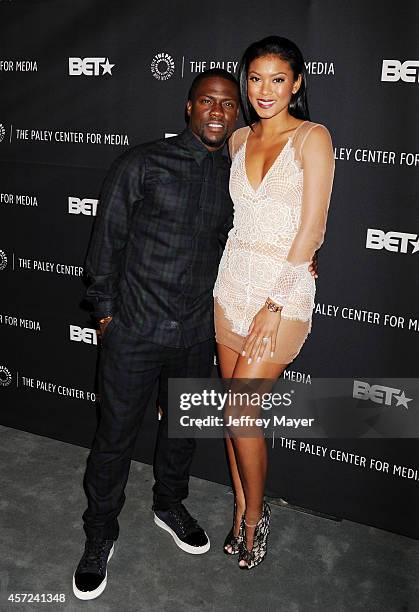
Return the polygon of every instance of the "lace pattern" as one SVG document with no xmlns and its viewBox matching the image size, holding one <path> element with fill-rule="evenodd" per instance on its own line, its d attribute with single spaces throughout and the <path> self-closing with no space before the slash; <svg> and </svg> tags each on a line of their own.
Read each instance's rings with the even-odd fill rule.
<svg viewBox="0 0 419 612">
<path fill-rule="evenodd" d="M 253 546 L 251 552 L 247 548 L 245 538 L 246 529 L 245 528 L 245 521 L 243 517 L 242 524 L 243 537 L 239 547 L 239 561 L 245 561 L 248 569 L 250 569 L 261 563 L 265 558 L 267 551 L 267 539 L 270 532 L 269 526 L 270 524 L 271 510 L 269 505 L 264 500 L 263 505 L 263 511 L 261 519 L 258 522 L 255 529 L 253 539 Z"/>
<path fill-rule="evenodd" d="M 234 226 L 230 231 L 225 249 L 220 263 L 218 275 L 213 293 L 222 307 L 235 333 L 245 336 L 254 317 L 269 296 L 283 306 L 282 317 L 310 322 L 314 306 L 315 282 L 308 270 L 309 261 L 293 267 L 286 259 L 300 223 L 303 188 L 303 171 L 297 157 L 293 137 L 289 139 L 255 191 L 247 177 L 245 162 L 246 145 L 249 127 L 248 131 L 246 138 L 233 157 L 230 178 L 230 191 L 234 206 Z M 306 122 L 310 128 L 316 125 Z"/>
</svg>

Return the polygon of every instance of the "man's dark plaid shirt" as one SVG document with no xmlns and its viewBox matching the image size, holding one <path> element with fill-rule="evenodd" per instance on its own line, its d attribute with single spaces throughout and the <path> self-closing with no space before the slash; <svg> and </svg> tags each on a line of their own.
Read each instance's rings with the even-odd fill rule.
<svg viewBox="0 0 419 612">
<path fill-rule="evenodd" d="M 210 153 L 188 128 L 180 136 L 134 147 L 123 154 L 114 162 L 104 182 L 98 207 L 98 213 L 86 262 L 86 270 L 91 282 L 85 297 L 93 304 L 95 315 L 99 318 L 112 314 L 116 322 L 125 326 L 129 331 L 157 344 L 174 347 L 188 347 L 214 336 L 212 292 L 217 273 L 220 256 L 232 221 L 233 205 L 228 192 L 229 162 L 220 151 Z"/>
</svg>

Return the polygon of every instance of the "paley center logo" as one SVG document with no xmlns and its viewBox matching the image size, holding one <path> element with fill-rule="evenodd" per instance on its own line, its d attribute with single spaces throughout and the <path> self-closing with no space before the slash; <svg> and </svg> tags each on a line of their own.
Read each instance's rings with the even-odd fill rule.
<svg viewBox="0 0 419 612">
<path fill-rule="evenodd" d="M 0 250 L 0 271 L 4 270 L 6 268 L 8 261 L 6 253 L 2 250 Z"/>
<path fill-rule="evenodd" d="M 375 403 L 390 406 L 392 405 L 393 398 L 396 399 L 396 406 L 402 406 L 408 410 L 408 402 L 412 401 L 413 398 L 406 397 L 405 392 L 399 389 L 376 384 L 371 385 L 364 381 L 354 380 L 353 391 L 353 399 L 369 400 Z"/>
<path fill-rule="evenodd" d="M 153 76 L 158 80 L 164 81 L 167 80 L 173 76 L 175 69 L 175 63 L 172 57 L 168 54 L 164 52 L 159 52 L 154 56 L 150 65 L 150 68 Z"/>
<path fill-rule="evenodd" d="M 85 344 L 97 345 L 97 333 L 95 329 L 91 328 L 83 328 L 79 326 L 75 325 L 69 325 L 70 335 L 70 340 L 73 341 L 87 343 Z"/>
<path fill-rule="evenodd" d="M 407 254 L 408 253 L 413 254 L 419 251 L 419 236 L 418 234 L 393 231 L 386 232 L 380 229 L 367 228 L 366 248 L 378 250 L 385 249 L 389 251 Z M 408 250 L 409 245 L 411 245 L 412 249 Z"/>
<path fill-rule="evenodd" d="M 396 82 L 400 81 L 414 83 L 419 81 L 419 61 L 409 60 L 402 62 L 395 59 L 384 59 L 382 63 L 381 81 L 392 82 Z"/>
<path fill-rule="evenodd" d="M 87 76 L 102 76 L 106 74 L 112 75 L 112 68 L 116 65 L 109 62 L 109 58 L 101 57 L 88 57 L 84 58 L 74 57 L 69 57 L 69 76 L 78 76 L 82 75 Z"/>
<path fill-rule="evenodd" d="M 98 200 L 96 199 L 85 198 L 81 198 L 73 196 L 68 196 L 68 213 L 77 215 L 82 214 L 88 216 L 96 216 Z"/>
<path fill-rule="evenodd" d="M 1 386 L 5 387 L 10 385 L 12 381 L 12 376 L 10 371 L 6 366 L 0 365 L 0 386 Z"/>
</svg>

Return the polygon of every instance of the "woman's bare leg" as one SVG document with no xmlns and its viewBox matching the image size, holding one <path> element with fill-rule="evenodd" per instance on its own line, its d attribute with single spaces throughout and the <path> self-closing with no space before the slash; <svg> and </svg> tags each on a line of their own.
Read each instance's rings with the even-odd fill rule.
<svg viewBox="0 0 419 612">
<path fill-rule="evenodd" d="M 240 477 L 233 445 L 230 436 L 226 433 L 225 441 L 236 504 L 236 515 L 234 519 L 234 535 L 237 536 L 239 532 L 241 518 L 245 510 L 245 499 L 244 492 Z M 222 377 L 226 379 L 232 378 L 239 354 L 224 345 L 217 344 L 217 350 L 221 373 Z M 226 547 L 227 552 L 231 553 L 231 546 Z"/>
<path fill-rule="evenodd" d="M 240 476 L 240 481 L 243 488 L 246 506 L 245 515 L 246 524 L 256 525 L 262 514 L 262 508 L 267 468 L 267 452 L 265 438 L 261 435 L 257 437 L 246 437 L 238 435 L 233 437 L 234 454 L 238 465 L 238 472 Z M 231 378 L 238 379 L 242 378 L 249 379 L 271 379 L 273 385 L 285 369 L 287 364 L 278 364 L 266 362 L 254 362 L 249 365 L 246 357 L 239 356 Z M 246 545 L 248 550 L 252 550 L 253 538 L 255 527 L 246 526 Z M 246 561 L 241 561 L 240 565 L 246 565 Z"/>
</svg>

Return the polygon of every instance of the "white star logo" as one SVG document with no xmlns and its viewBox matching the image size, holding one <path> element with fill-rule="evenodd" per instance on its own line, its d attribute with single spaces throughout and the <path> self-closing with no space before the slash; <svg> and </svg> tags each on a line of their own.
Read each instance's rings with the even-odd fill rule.
<svg viewBox="0 0 419 612">
<path fill-rule="evenodd" d="M 412 254 L 413 254 L 419 251 L 419 237 L 416 241 L 412 240 L 409 241 L 412 246 L 414 247 L 411 253 Z"/>
<path fill-rule="evenodd" d="M 398 396 L 396 396 L 397 403 L 396 406 L 403 405 L 407 410 L 408 408 L 408 407 L 407 403 L 413 400 L 411 399 L 413 398 L 408 398 L 405 396 L 405 392 L 404 391 Z"/>
<path fill-rule="evenodd" d="M 112 68 L 116 65 L 110 63 L 108 58 L 107 57 L 106 62 L 105 61 L 102 65 L 103 70 L 102 75 L 107 74 L 105 73 L 112 75 Z"/>
</svg>

